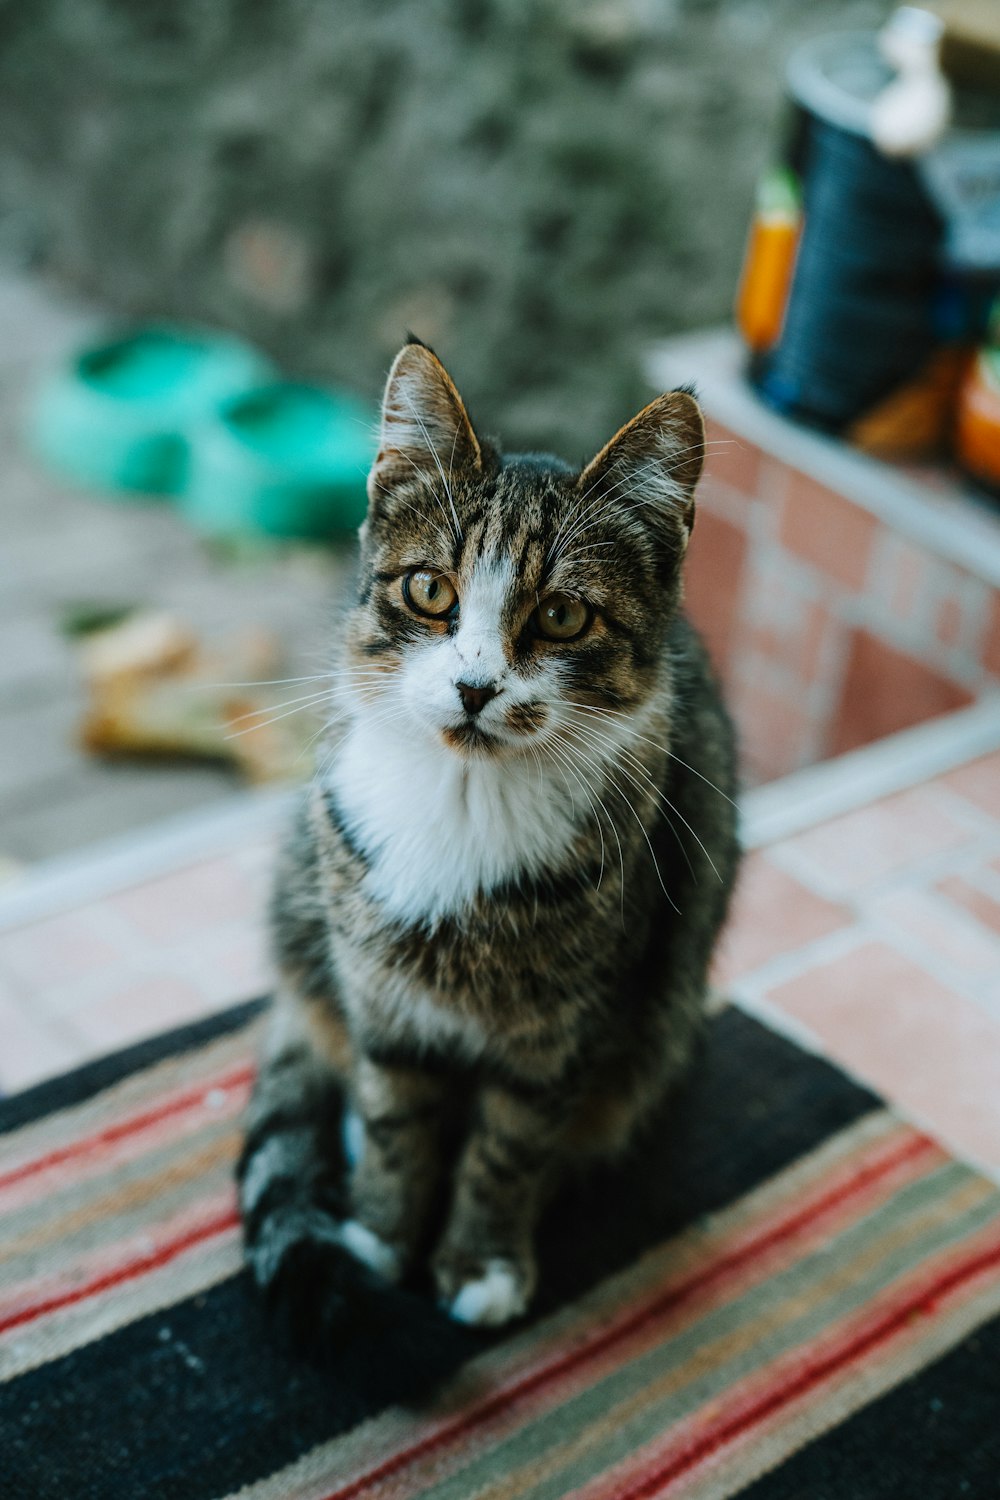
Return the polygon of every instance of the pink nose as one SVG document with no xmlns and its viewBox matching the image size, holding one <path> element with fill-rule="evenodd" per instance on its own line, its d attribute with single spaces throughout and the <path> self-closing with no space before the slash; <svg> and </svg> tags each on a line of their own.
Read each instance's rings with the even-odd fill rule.
<svg viewBox="0 0 1000 1500">
<path fill-rule="evenodd" d="M 498 689 L 489 684 L 481 684 L 475 685 L 463 682 L 457 682 L 456 687 L 462 702 L 463 707 L 468 714 L 477 715 L 491 699 L 497 696 Z"/>
</svg>

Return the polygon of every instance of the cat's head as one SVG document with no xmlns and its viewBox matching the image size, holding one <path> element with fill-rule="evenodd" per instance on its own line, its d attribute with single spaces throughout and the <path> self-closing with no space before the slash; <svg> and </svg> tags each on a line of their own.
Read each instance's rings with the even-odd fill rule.
<svg viewBox="0 0 1000 1500">
<path fill-rule="evenodd" d="M 432 351 L 414 340 L 397 355 L 385 388 L 378 453 L 369 477 L 369 512 L 362 530 L 361 588 L 346 640 L 358 701 L 376 702 L 412 735 L 433 738 L 458 754 L 494 757 L 527 753 L 557 741 L 585 708 L 632 712 L 644 702 L 658 679 L 666 646 L 666 629 L 680 596 L 680 569 L 694 517 L 693 491 L 703 462 L 704 432 L 700 410 L 691 395 L 681 390 L 658 397 L 615 435 L 581 471 L 546 456 L 503 456 L 477 435 L 451 378 Z"/>
</svg>

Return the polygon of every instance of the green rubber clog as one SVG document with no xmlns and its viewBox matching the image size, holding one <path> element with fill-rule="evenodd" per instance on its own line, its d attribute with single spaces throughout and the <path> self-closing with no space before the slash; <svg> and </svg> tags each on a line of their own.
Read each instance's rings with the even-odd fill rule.
<svg viewBox="0 0 1000 1500">
<path fill-rule="evenodd" d="M 275 382 L 225 400 L 215 412 L 207 412 L 191 432 L 189 470 L 178 505 L 194 526 L 213 536 L 231 536 L 256 531 L 273 535 L 328 538 L 354 530 L 363 520 L 366 508 L 366 476 L 376 452 L 376 413 L 352 396 L 302 384 Z"/>
<path fill-rule="evenodd" d="M 142 328 L 83 351 L 41 391 L 34 408 L 31 437 L 34 448 L 46 462 L 85 485 L 117 491 L 175 495 L 186 483 L 189 455 L 189 432 L 202 417 L 224 400 L 273 376 L 273 366 L 257 350 L 226 334 L 164 326 Z"/>
</svg>

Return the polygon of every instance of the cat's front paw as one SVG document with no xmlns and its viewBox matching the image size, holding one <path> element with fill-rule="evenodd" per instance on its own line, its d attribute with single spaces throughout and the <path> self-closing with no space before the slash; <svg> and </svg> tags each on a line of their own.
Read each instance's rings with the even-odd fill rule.
<svg viewBox="0 0 1000 1500">
<path fill-rule="evenodd" d="M 508 1323 L 526 1312 L 534 1290 L 535 1272 L 532 1263 L 500 1256 L 475 1261 L 462 1257 L 451 1257 L 447 1253 L 436 1257 L 434 1268 L 435 1279 L 441 1303 L 454 1320 L 474 1326 L 495 1327 Z"/>
</svg>

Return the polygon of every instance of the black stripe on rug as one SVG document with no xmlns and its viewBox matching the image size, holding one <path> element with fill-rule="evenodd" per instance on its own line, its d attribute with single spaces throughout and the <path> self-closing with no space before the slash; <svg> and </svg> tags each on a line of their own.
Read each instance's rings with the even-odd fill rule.
<svg viewBox="0 0 1000 1500">
<path fill-rule="evenodd" d="M 11 1132 L 57 1111 L 78 1105 L 131 1075 L 152 1067 L 169 1058 L 193 1051 L 218 1038 L 241 1030 L 262 1013 L 268 1001 L 255 999 L 230 1008 L 201 1020 L 146 1039 L 86 1064 L 64 1075 L 44 1081 L 15 1095 L 0 1099 L 0 1135 Z"/>
<path fill-rule="evenodd" d="M 332 1351 L 328 1365 L 318 1370 L 275 1345 L 249 1279 L 242 1274 L 11 1381 L 0 1398 L 0 1497 L 18 1500 L 65 1495 L 77 1500 L 211 1500 L 281 1469 L 315 1446 L 398 1401 L 424 1396 L 434 1381 L 483 1348 L 489 1338 L 438 1316 L 428 1303 L 397 1294 L 398 1321 L 378 1336 Z M 573 1299 L 648 1248 L 709 1212 L 736 1200 L 880 1104 L 876 1096 L 731 1008 L 713 1019 L 703 1065 L 690 1090 L 625 1167 L 592 1176 L 563 1192 L 546 1219 L 541 1242 L 542 1280 L 539 1315 Z"/>
</svg>

